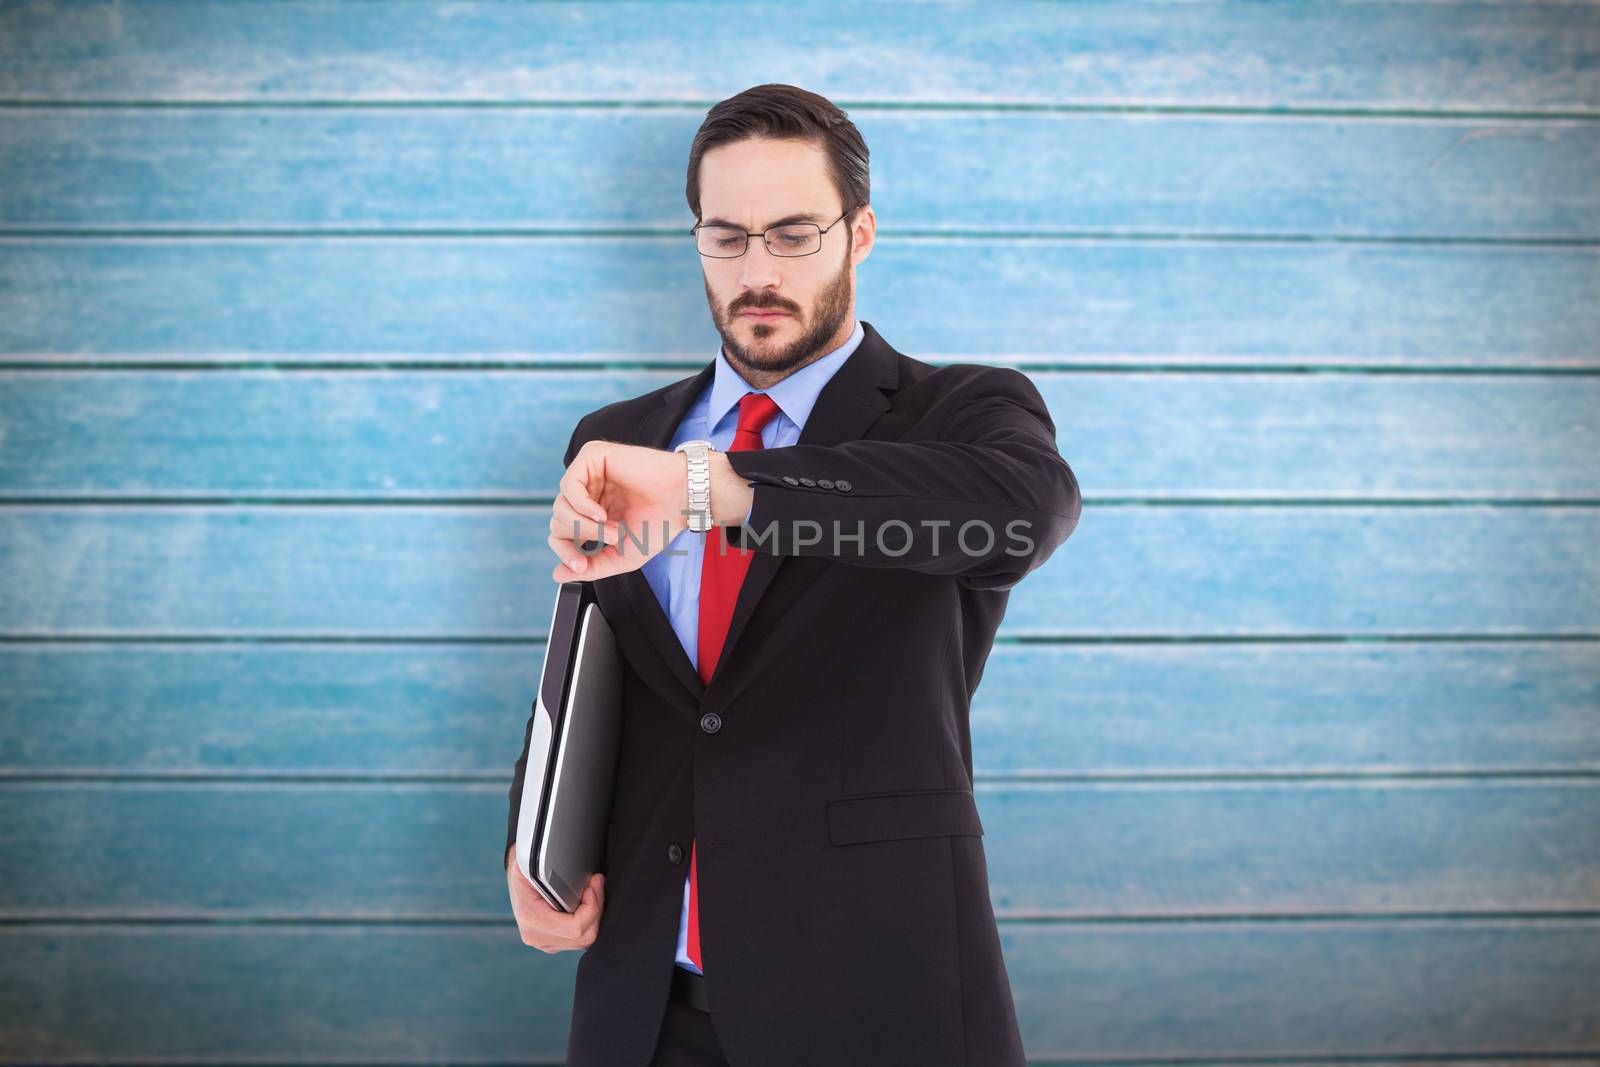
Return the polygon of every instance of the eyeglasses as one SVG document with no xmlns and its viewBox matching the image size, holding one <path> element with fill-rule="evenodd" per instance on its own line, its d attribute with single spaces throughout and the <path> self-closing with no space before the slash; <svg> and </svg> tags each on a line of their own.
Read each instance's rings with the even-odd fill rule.
<svg viewBox="0 0 1600 1067">
<path fill-rule="evenodd" d="M 712 258 L 738 258 L 747 252 L 749 236 L 762 236 L 770 254 L 782 257 L 796 257 L 814 254 L 820 250 L 822 236 L 852 213 L 848 210 L 826 228 L 813 223 L 796 223 L 772 227 L 760 234 L 748 232 L 736 227 L 694 225 L 689 233 L 696 238 L 696 246 L 700 255 Z"/>
</svg>

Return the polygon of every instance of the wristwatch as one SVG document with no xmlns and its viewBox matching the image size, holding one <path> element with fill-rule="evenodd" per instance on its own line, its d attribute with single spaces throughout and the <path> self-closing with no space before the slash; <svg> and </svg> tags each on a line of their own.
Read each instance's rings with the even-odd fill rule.
<svg viewBox="0 0 1600 1067">
<path fill-rule="evenodd" d="M 708 532 L 712 527 L 710 496 L 710 478 L 708 453 L 713 447 L 712 442 L 701 439 L 681 442 L 674 450 L 687 455 L 688 513 L 688 525 L 690 530 L 697 532 Z"/>
</svg>

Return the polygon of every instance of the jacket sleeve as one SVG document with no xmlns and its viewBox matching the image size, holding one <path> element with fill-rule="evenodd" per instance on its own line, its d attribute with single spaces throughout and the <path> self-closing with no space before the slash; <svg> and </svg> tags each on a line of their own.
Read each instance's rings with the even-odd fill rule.
<svg viewBox="0 0 1600 1067">
<path fill-rule="evenodd" d="M 849 441 L 834 445 L 798 445 L 727 453 L 731 467 L 755 489 L 746 525 L 726 531 L 730 542 L 769 554 L 825 557 L 865 567 L 903 568 L 952 577 L 971 588 L 1008 589 L 1044 562 L 1076 527 L 1082 505 L 1076 477 L 1057 449 L 1055 426 L 1035 385 L 1025 374 L 1010 368 L 958 364 L 935 373 L 963 372 L 900 441 Z"/>
<path fill-rule="evenodd" d="M 528 758 L 532 727 L 534 723 L 532 707 L 526 722 L 521 752 L 514 766 L 508 799 L 509 803 L 508 812 L 507 839 L 501 853 L 504 869 L 509 872 L 510 860 L 510 850 L 515 841 L 517 812 L 521 805 L 522 787 Z M 583 419 L 580 419 L 572 434 L 563 459 L 563 469 L 570 465 L 578 449 L 582 434 Z M 534 678 L 534 687 L 539 684 L 540 679 Z M 536 701 L 536 693 L 530 704 Z"/>
</svg>

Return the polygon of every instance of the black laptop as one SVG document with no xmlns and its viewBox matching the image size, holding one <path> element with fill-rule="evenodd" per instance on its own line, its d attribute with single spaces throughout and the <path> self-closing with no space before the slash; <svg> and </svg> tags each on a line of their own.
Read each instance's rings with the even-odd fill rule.
<svg viewBox="0 0 1600 1067">
<path fill-rule="evenodd" d="M 614 637 L 595 599 L 592 582 L 572 580 L 559 584 L 539 686 L 528 730 L 528 750 L 516 819 L 516 862 L 523 876 L 551 906 L 568 913 L 576 911 L 588 880 L 603 862 L 606 831 L 621 732 L 621 661 Z"/>
</svg>

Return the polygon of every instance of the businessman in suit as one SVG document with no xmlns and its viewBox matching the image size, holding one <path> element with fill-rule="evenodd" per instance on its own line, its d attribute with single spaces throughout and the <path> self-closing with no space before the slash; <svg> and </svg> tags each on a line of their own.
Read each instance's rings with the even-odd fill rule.
<svg viewBox="0 0 1600 1067">
<path fill-rule="evenodd" d="M 855 269 L 872 251 L 876 222 L 866 196 L 866 149 L 853 125 L 825 99 L 789 86 L 759 86 L 712 108 L 691 152 L 689 192 L 709 306 L 722 341 L 717 358 L 692 377 L 584 415 L 572 434 L 550 526 L 555 580 L 590 580 L 624 656 L 624 724 L 603 865 L 571 916 L 547 906 L 512 864 L 514 817 L 505 842 L 508 885 L 523 941 L 549 952 L 581 948 L 567 1056 L 571 1067 L 1023 1065 L 1023 1049 L 991 903 L 973 777 L 968 710 L 1012 588 L 1072 533 L 1081 510 L 1077 480 L 1055 446 L 1055 426 L 1036 388 L 1020 371 L 966 363 L 937 367 L 901 354 L 855 314 Z M 515 816 L 527 753 L 526 738 L 509 799 Z"/>
</svg>

